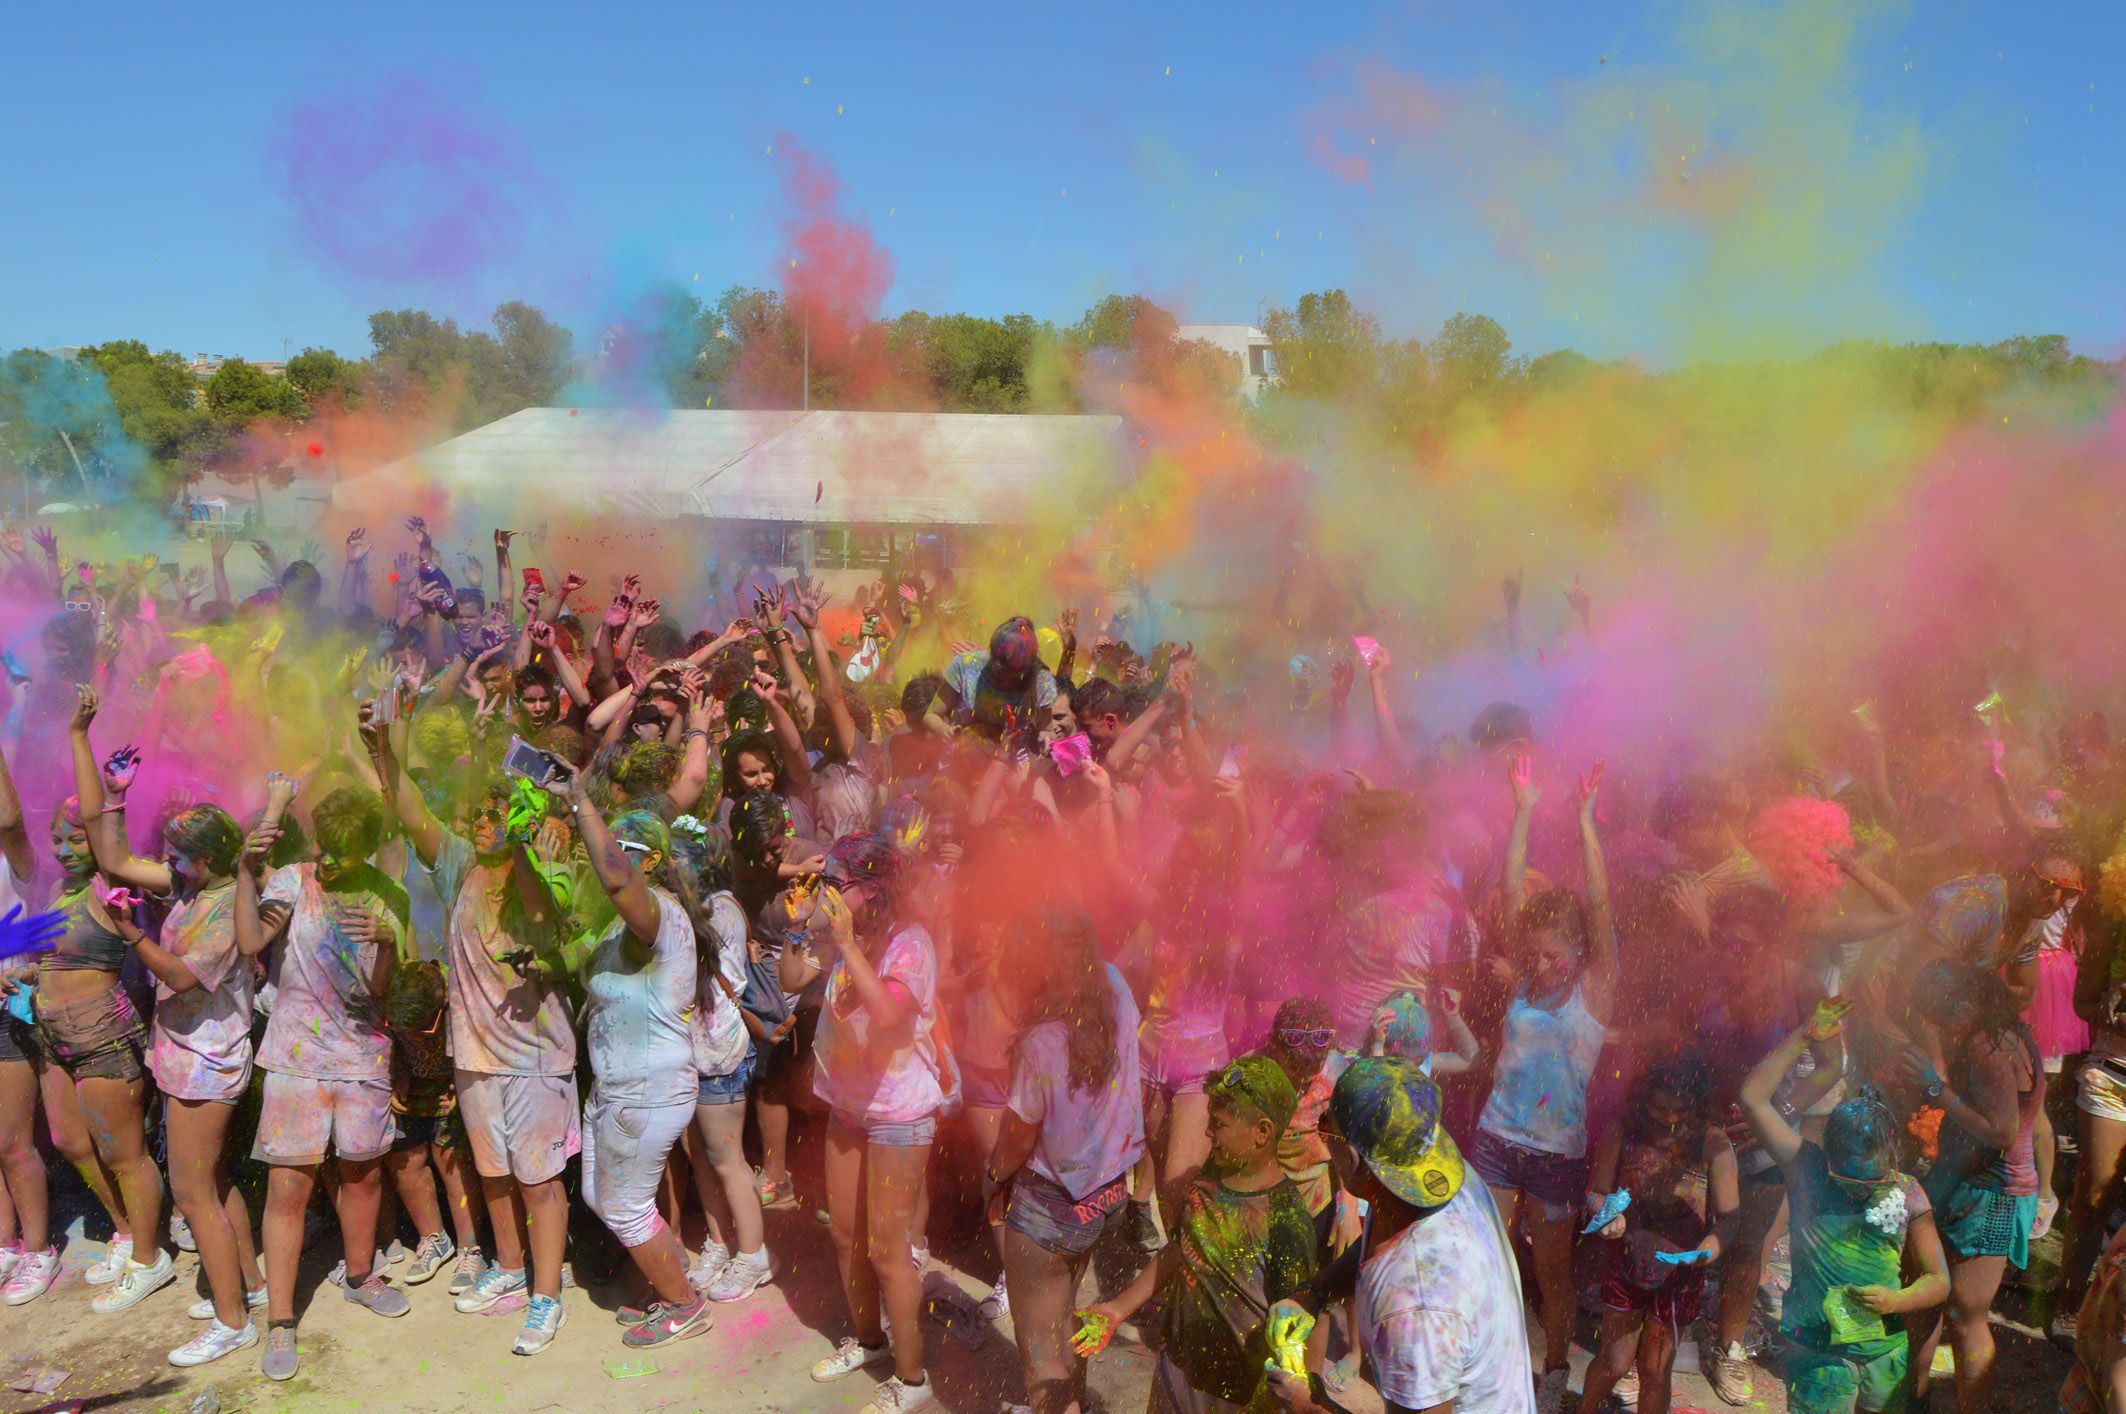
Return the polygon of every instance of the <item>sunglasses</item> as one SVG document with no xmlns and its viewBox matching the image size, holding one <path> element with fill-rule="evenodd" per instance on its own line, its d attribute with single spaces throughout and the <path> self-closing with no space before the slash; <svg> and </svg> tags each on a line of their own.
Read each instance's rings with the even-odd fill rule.
<svg viewBox="0 0 2126 1414">
<path fill-rule="evenodd" d="M 1312 1029 L 1280 1028 L 1277 1034 L 1283 1044 L 1294 1049 L 1326 1049 L 1331 1043 L 1334 1034 L 1330 1028 Z"/>
<path fill-rule="evenodd" d="M 1899 1181 L 1894 1174 L 1876 1178 L 1862 1178 L 1827 1171 L 1829 1179 L 1847 1191 L 1877 1191 L 1894 1185 Z"/>
<path fill-rule="evenodd" d="M 654 847 L 648 844 L 630 840 L 621 839 L 614 842 L 623 852 L 633 855 L 646 856 L 654 852 Z"/>
</svg>

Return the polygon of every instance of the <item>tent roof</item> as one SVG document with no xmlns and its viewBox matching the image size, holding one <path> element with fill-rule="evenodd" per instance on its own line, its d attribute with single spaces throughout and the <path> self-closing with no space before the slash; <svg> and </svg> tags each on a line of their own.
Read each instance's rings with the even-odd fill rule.
<svg viewBox="0 0 2126 1414">
<path fill-rule="evenodd" d="M 361 505 L 368 476 L 418 476 L 459 495 L 504 495 L 537 492 L 562 493 L 585 509 L 655 516 L 855 524 L 1010 524 L 1030 519 L 1034 501 L 1090 476 L 1106 480 L 1121 463 L 1121 420 L 1117 416 L 529 408 L 346 482 L 334 490 L 339 503 Z"/>
</svg>

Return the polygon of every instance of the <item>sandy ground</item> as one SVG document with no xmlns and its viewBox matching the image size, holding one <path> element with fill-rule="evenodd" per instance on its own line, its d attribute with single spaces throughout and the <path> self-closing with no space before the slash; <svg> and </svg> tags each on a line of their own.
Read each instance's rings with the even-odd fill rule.
<svg viewBox="0 0 2126 1414">
<path fill-rule="evenodd" d="M 568 1292 L 569 1322 L 552 1349 L 533 1359 L 513 1357 L 508 1348 L 522 1317 L 516 1311 L 478 1316 L 456 1313 L 443 1278 L 410 1290 L 413 1311 L 405 1319 L 384 1321 L 346 1302 L 323 1279 L 338 1253 L 330 1232 L 305 1255 L 300 1374 L 283 1385 L 262 1379 L 254 1349 L 200 1370 L 175 1370 L 164 1357 L 199 1329 L 183 1314 L 199 1284 L 196 1257 L 179 1253 L 177 1282 L 125 1314 L 96 1316 L 81 1273 L 105 1248 L 83 1234 L 77 1200 L 55 1193 L 71 1226 L 64 1274 L 51 1293 L 25 1308 L 0 1308 L 0 1384 L 39 1370 L 69 1372 L 54 1394 L 43 1397 L 0 1389 L 0 1410 L 189 1410 L 209 1390 L 223 1409 L 466 1411 L 504 1407 L 517 1414 L 609 1408 L 686 1411 L 858 1410 L 877 1382 L 867 1371 L 830 1386 L 810 1382 L 808 1368 L 847 1330 L 828 1235 L 807 1208 L 770 1212 L 769 1241 L 781 1267 L 777 1282 L 742 1304 L 717 1308 L 715 1328 L 700 1336 L 647 1354 L 625 1350 L 611 1312 L 635 1293 L 623 1279 Z M 925 1320 L 929 1364 L 943 1407 L 959 1414 L 994 1414 L 1022 1395 L 1010 1322 Z M 2051 1413 L 2067 1358 L 2038 1337 L 2033 1322 L 2045 1308 L 2021 1289 L 2009 1289 L 1996 1305 L 2004 1377 L 1997 1409 Z M 1092 1364 L 1093 1407 L 1133 1414 L 1145 1407 L 1153 1357 L 1125 1335 Z M 933 1263 L 937 1272 L 976 1300 L 986 1290 L 988 1267 L 973 1244 L 955 1243 Z M 1694 1371 L 1696 1348 L 1686 1341 L 1675 1388 L 1677 1409 L 1727 1409 Z M 1783 1391 L 1774 1368 L 1759 1366 L 1749 1411 L 1784 1411 Z M 1345 1400 L 1355 1414 L 1375 1414 L 1381 1407 L 1370 1389 L 1356 1387 Z M 2040 1247 L 2039 1273 L 2057 1252 L 2055 1237 Z M 948 1257 L 963 1257 L 982 1277 L 953 1266 Z M 1591 1320 L 1582 1322 L 1582 1343 L 1593 1336 Z M 1953 1408 L 1944 1388 L 1935 1407 Z"/>
</svg>

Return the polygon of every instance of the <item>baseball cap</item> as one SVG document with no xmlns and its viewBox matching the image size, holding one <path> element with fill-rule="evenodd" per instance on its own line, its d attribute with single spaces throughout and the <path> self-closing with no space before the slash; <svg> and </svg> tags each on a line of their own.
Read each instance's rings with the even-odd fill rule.
<svg viewBox="0 0 2126 1414">
<path fill-rule="evenodd" d="M 1331 1111 L 1338 1129 L 1376 1178 L 1400 1199 L 1422 1208 L 1437 1208 L 1452 1199 L 1461 1189 L 1466 1173 L 1460 1152 L 1441 1121 L 1441 1100 L 1438 1088 L 1413 1060 L 1396 1057 L 1368 1057 L 1354 1061 L 1339 1079 L 1331 1096 Z"/>
</svg>

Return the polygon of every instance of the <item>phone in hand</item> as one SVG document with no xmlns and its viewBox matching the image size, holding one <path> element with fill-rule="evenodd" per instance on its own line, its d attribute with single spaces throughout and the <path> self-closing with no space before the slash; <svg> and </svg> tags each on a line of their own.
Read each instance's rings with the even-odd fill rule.
<svg viewBox="0 0 2126 1414">
<path fill-rule="evenodd" d="M 1218 777 L 1226 779 L 1238 779 L 1242 773 L 1243 751 L 1238 745 L 1227 748 L 1217 772 Z"/>
<path fill-rule="evenodd" d="M 523 584 L 526 593 L 536 589 L 543 592 L 546 588 L 542 570 L 537 567 L 524 567 L 522 571 Z"/>
<path fill-rule="evenodd" d="M 502 762 L 505 772 L 526 779 L 543 788 L 551 784 L 559 775 L 561 768 L 556 757 L 525 742 L 519 737 L 512 736 Z"/>
<path fill-rule="evenodd" d="M 1084 732 L 1052 741 L 1048 749 L 1059 776 L 1068 778 L 1083 770 L 1092 758 L 1092 745 L 1089 737 Z"/>
</svg>

